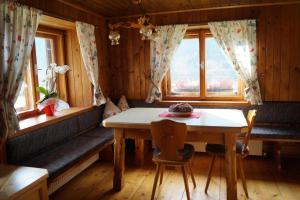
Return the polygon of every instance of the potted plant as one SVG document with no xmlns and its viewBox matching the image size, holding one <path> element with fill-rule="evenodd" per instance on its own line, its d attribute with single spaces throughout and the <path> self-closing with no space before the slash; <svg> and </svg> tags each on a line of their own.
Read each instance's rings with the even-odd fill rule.
<svg viewBox="0 0 300 200">
<path fill-rule="evenodd" d="M 57 102 L 56 103 L 56 98 L 58 98 L 58 94 L 57 92 L 49 91 L 44 87 L 40 86 L 38 87 L 37 88 L 38 92 L 44 95 L 42 99 L 41 99 L 36 103 L 38 103 L 38 107 L 39 109 L 44 111 L 44 113 L 48 116 L 53 116 L 54 114 L 55 105 Z"/>
<path fill-rule="evenodd" d="M 53 116 L 57 106 L 58 103 L 64 104 L 64 107 L 69 107 L 67 103 L 63 101 L 58 99 L 58 93 L 56 88 L 56 84 L 57 74 L 64 74 L 70 69 L 68 65 L 59 66 L 58 67 L 56 63 L 52 63 L 47 67 L 46 74 L 46 87 L 39 86 L 37 89 L 38 92 L 44 95 L 37 103 L 38 105 L 38 109 L 43 111 L 47 116 Z"/>
</svg>

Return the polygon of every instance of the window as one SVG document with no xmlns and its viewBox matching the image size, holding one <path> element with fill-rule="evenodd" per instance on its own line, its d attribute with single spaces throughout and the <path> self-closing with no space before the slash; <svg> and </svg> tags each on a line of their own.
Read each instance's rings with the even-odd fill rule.
<svg viewBox="0 0 300 200">
<path fill-rule="evenodd" d="M 199 73 L 200 75 L 199 60 L 199 38 L 186 38 L 181 43 L 173 57 L 172 64 L 170 71 L 171 90 L 171 94 L 176 95 L 200 96 L 200 80 Z"/>
<path fill-rule="evenodd" d="M 63 47 L 63 32 L 57 30 L 39 27 L 35 39 L 30 60 L 30 63 L 24 76 L 24 80 L 21 88 L 20 93 L 15 103 L 15 108 L 17 112 L 24 112 L 36 109 L 36 102 L 41 98 L 40 94 L 36 90 L 36 86 L 46 86 L 45 80 L 46 72 L 47 67 L 53 62 L 57 63 L 64 62 L 58 59 L 64 56 L 58 56 L 58 51 L 56 51 L 58 47 Z"/>
<path fill-rule="evenodd" d="M 46 87 L 45 81 L 44 81 L 46 78 L 46 72 L 47 68 L 51 63 L 55 62 L 54 51 L 54 43 L 53 39 L 45 37 L 36 37 L 35 40 L 36 57 L 36 61 L 38 84 L 40 86 Z"/>
<path fill-rule="evenodd" d="M 218 45 L 216 40 L 212 36 L 209 30 L 200 30 L 198 31 L 187 31 L 185 38 L 183 40 L 174 54 L 171 65 L 166 81 L 165 98 L 168 99 L 180 99 L 203 100 L 242 100 L 242 90 L 243 86 L 241 81 L 231 65 L 228 61 L 222 50 Z"/>
</svg>

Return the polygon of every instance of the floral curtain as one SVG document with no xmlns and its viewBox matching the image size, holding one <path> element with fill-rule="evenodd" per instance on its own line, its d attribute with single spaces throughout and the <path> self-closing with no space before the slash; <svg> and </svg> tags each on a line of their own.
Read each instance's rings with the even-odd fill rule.
<svg viewBox="0 0 300 200">
<path fill-rule="evenodd" d="M 94 97 L 93 104 L 97 106 L 101 106 L 100 105 L 105 103 L 106 101 L 99 84 L 99 68 L 97 54 L 96 41 L 94 31 L 95 27 L 93 25 L 82 22 L 77 21 L 76 24 L 77 35 L 79 40 L 80 47 L 81 53 L 87 74 L 89 79 L 93 85 L 94 87 Z"/>
<path fill-rule="evenodd" d="M 148 94 L 146 102 L 151 103 L 155 100 L 161 100 L 162 96 L 161 91 L 161 84 L 163 79 L 170 67 L 171 62 L 173 54 L 179 45 L 183 38 L 187 29 L 188 25 L 169 25 L 167 26 L 161 26 L 157 28 L 157 37 L 150 42 L 150 58 L 151 76 Z"/>
<path fill-rule="evenodd" d="M 223 50 L 229 60 L 233 65 L 234 69 L 244 82 L 246 86 L 245 91 L 245 99 L 249 101 L 253 105 L 261 105 L 262 102 L 257 74 L 257 58 L 256 35 L 256 20 L 239 20 L 237 21 L 232 21 L 214 22 L 208 23 L 210 29 L 214 37 Z"/>
<path fill-rule="evenodd" d="M 1 129 L 0 139 L 5 141 L 7 137 L 11 137 L 19 127 L 18 119 L 14 107 L 15 100 L 17 99 L 22 84 L 25 71 L 28 64 L 36 32 L 41 14 L 39 10 L 14 3 L 10 1 L 1 1 L 0 10 L 1 14 L 0 27 L 0 55 L 1 59 L 0 72 L 0 131 Z"/>
</svg>

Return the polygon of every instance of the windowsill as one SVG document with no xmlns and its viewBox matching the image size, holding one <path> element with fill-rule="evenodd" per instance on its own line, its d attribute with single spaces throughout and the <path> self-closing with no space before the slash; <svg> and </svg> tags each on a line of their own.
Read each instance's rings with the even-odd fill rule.
<svg viewBox="0 0 300 200">
<path fill-rule="evenodd" d="M 240 100 L 242 101 L 200 101 L 182 100 L 163 100 L 157 103 L 159 104 L 166 105 L 170 105 L 176 103 L 188 103 L 193 106 L 228 106 L 250 106 L 250 103 L 246 101 Z"/>
<path fill-rule="evenodd" d="M 87 111 L 91 109 L 92 109 L 92 105 L 87 107 L 73 107 L 69 109 L 63 110 L 55 113 L 54 116 L 47 116 L 44 114 L 42 114 L 25 119 L 19 121 L 20 130 L 16 131 L 16 133 L 14 137 L 22 135 L 33 130 L 34 130 L 56 123 L 65 119 L 70 118 L 79 114 Z"/>
<path fill-rule="evenodd" d="M 39 110 L 35 109 L 31 109 L 29 110 L 17 112 L 17 114 L 20 120 L 24 120 L 32 117 L 35 117 L 41 114 Z"/>
</svg>

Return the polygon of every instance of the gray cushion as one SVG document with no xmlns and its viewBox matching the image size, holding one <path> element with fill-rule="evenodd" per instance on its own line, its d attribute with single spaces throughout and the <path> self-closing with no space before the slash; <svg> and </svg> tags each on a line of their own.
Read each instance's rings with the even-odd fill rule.
<svg viewBox="0 0 300 200">
<path fill-rule="evenodd" d="M 251 137 L 254 138 L 263 138 L 282 139 L 291 139 L 300 140 L 300 128 L 298 127 L 293 127 L 275 126 L 259 126 L 255 125 L 252 130 Z"/>
<path fill-rule="evenodd" d="M 61 142 L 74 135 L 78 132 L 78 126 L 77 119 L 78 118 L 74 117 L 39 129 L 38 129 L 26 134 L 7 140 L 7 153 L 8 163 L 15 164 L 19 164 L 23 161 L 42 151 L 47 148 L 50 148 Z"/>
<path fill-rule="evenodd" d="M 260 106 L 257 106 L 253 107 L 258 109 L 258 111 L 256 117 L 256 121 L 259 122 L 281 123 L 283 123 L 300 124 L 300 103 L 294 102 L 264 102 L 264 104 Z"/>
<path fill-rule="evenodd" d="M 184 149 L 180 150 L 179 151 L 179 155 L 181 155 L 183 159 L 183 160 L 187 160 L 191 158 L 193 155 L 195 151 L 194 146 L 190 144 L 184 144 Z"/>
<path fill-rule="evenodd" d="M 111 142 L 113 139 L 113 129 L 107 129 L 100 127 L 93 130 L 76 137 L 65 143 L 55 147 L 55 148 L 47 150 L 46 152 L 42 153 L 35 157 L 22 163 L 23 165 L 27 166 L 43 168 L 47 169 L 51 178 L 55 177 L 70 166 L 79 161 L 83 156 L 97 148 L 104 146 L 107 142 Z"/>
<path fill-rule="evenodd" d="M 207 144 L 206 147 L 206 152 L 211 153 L 220 154 L 224 154 L 225 152 L 225 146 L 222 144 Z M 241 152 L 242 154 L 243 147 L 243 143 L 242 143 L 239 141 L 237 141 L 236 144 L 236 153 L 240 154 Z"/>
<path fill-rule="evenodd" d="M 87 137 L 98 138 L 102 138 L 106 136 L 109 136 L 110 137 L 112 133 L 112 138 L 114 135 L 114 129 L 101 127 L 97 127 L 97 128 L 84 133 L 79 136 L 83 137 Z"/>
<path fill-rule="evenodd" d="M 178 154 L 183 158 L 181 159 L 186 160 L 190 159 L 193 155 L 195 151 L 194 146 L 190 144 L 184 144 L 184 149 L 178 151 Z M 160 150 L 158 148 L 154 148 L 153 155 L 155 157 L 159 157 L 160 153 Z"/>
<path fill-rule="evenodd" d="M 94 109 L 93 110 L 86 112 L 85 112 L 78 116 L 79 130 L 79 131 L 83 131 L 89 128 L 94 127 L 98 125 L 102 122 L 102 118 L 104 107 L 104 105 L 101 106 L 92 108 Z"/>
</svg>

